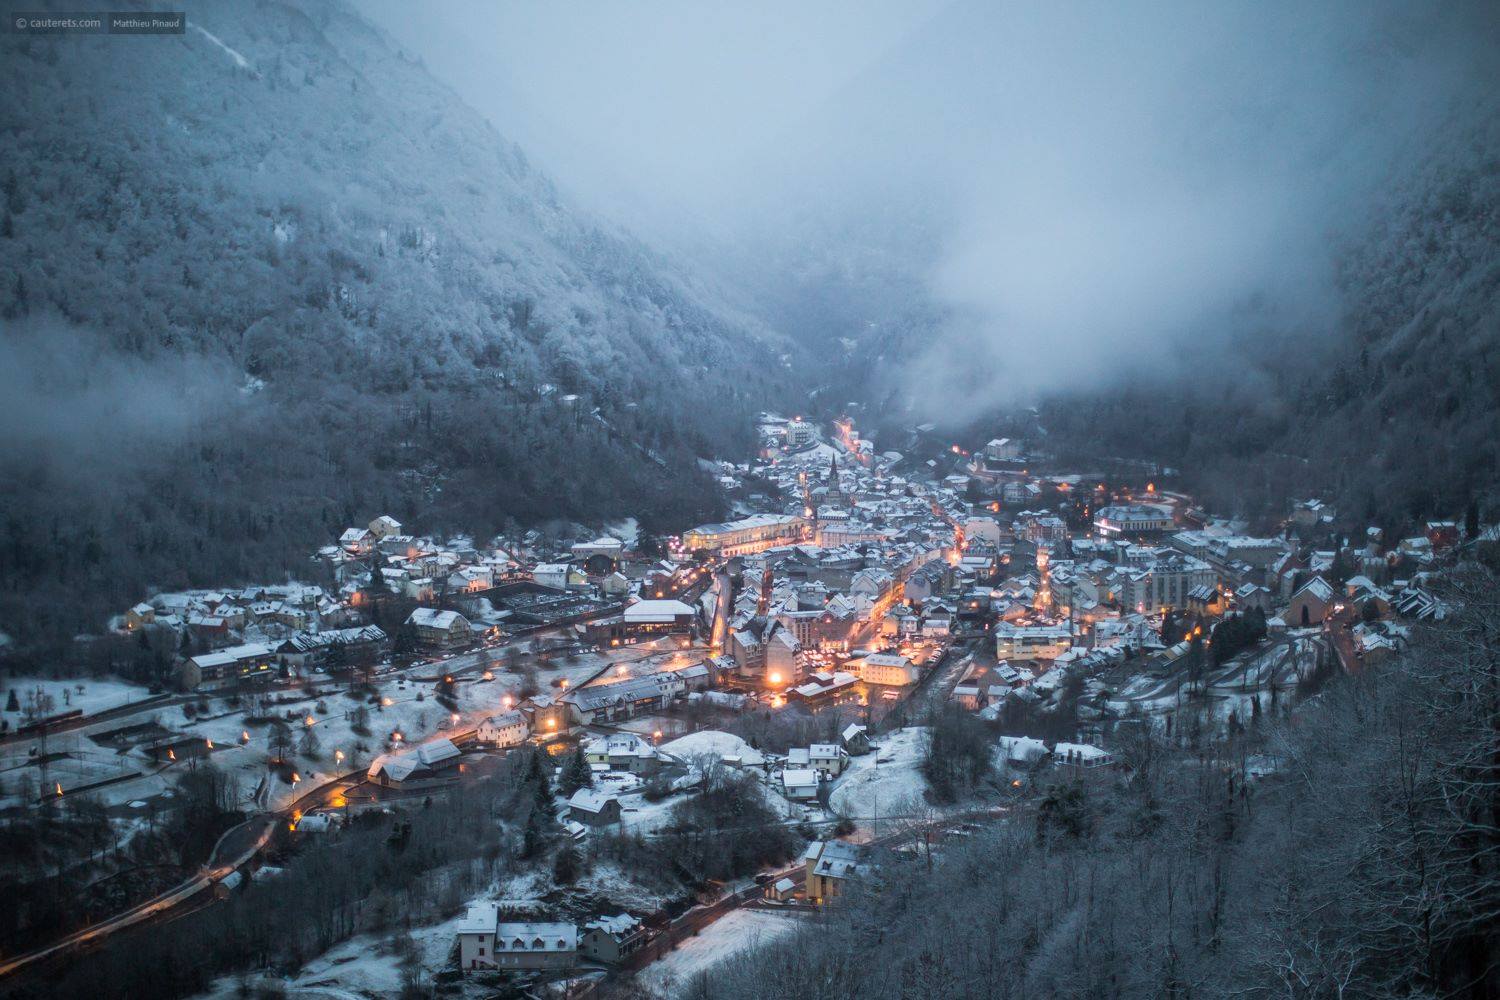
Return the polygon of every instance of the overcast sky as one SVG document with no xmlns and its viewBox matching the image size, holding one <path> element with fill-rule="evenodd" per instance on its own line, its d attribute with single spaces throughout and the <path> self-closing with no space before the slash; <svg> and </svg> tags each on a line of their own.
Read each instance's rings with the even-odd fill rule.
<svg viewBox="0 0 1500 1000">
<path fill-rule="evenodd" d="M 419 11 L 401 0 L 371 0 L 362 6 L 588 207 L 678 250 L 704 233 L 745 254 L 730 270 L 773 260 L 783 272 L 761 277 L 761 289 L 827 280 L 848 284 L 844 295 L 815 292 L 818 324 L 841 336 L 888 322 L 893 296 L 942 318 L 903 368 L 915 394 L 975 404 L 1161 365 L 1181 339 L 1237 336 L 1247 317 L 1295 329 L 1328 327 L 1338 310 L 1333 278 L 1339 240 L 1374 215 L 1396 179 L 1425 153 L 1457 105 L 1485 92 L 1493 64 L 1496 3 L 1347 0 L 1328 2 L 1003 3 L 998 0 L 818 0 L 814 2 L 445 3 Z"/>
<path fill-rule="evenodd" d="M 693 211 L 735 194 L 722 184 L 794 123 L 804 118 L 942 7 L 947 0 L 765 0 L 717 3 L 700 0 L 634 0 L 630 2 L 494 2 L 451 0 L 418 8 L 407 0 L 364 0 L 359 7 L 424 59 L 430 68 L 589 207 L 639 225 L 652 226 L 651 213 Z"/>
</svg>

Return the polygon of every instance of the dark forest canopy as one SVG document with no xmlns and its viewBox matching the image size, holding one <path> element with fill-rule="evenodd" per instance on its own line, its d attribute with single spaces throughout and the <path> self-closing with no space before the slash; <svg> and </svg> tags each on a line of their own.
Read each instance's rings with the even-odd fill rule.
<svg viewBox="0 0 1500 1000">
<path fill-rule="evenodd" d="M 231 584 L 301 572 L 311 551 L 343 527 L 388 510 L 419 530 L 491 532 L 510 522 L 638 516 L 649 529 L 676 529 L 721 511 L 696 457 L 747 451 L 750 414 L 787 392 L 783 343 L 629 236 L 574 213 L 517 149 L 345 7 L 199 4 L 194 16 L 236 40 L 232 50 L 197 28 L 148 48 L 111 38 L 13 38 L 3 71 L 8 99 L 0 113 L 0 357 L 9 403 L 1 420 L 0 622 L 18 637 L 68 637 L 155 586 Z"/>
</svg>

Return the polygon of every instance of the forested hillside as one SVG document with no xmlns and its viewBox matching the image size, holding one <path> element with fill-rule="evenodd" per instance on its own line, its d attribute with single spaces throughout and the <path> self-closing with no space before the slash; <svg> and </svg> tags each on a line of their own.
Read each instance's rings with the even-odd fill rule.
<svg viewBox="0 0 1500 1000">
<path fill-rule="evenodd" d="M 340 4 L 197 3 L 183 37 L 15 38 L 1 72 L 8 98 L 0 110 L 0 306 L 5 386 L 14 404 L 5 417 L 0 629 L 23 636 L 72 634 L 148 586 L 222 583 L 285 572 L 340 526 L 386 510 L 422 529 L 496 530 L 505 521 L 640 515 L 654 528 L 714 514 L 716 499 L 691 458 L 743 445 L 749 409 L 773 402 L 785 381 L 782 343 L 629 237 L 576 215 L 522 154 L 374 28 Z"/>
<path fill-rule="evenodd" d="M 1289 330 L 1267 324 L 1255 337 L 1221 346 L 1183 345 L 1189 376 L 1170 373 L 1108 390 L 1056 395 L 1040 411 L 1053 446 L 1079 454 L 1119 454 L 1152 459 L 1181 468 L 1211 505 L 1250 514 L 1283 512 L 1286 497 L 1312 491 L 1336 498 L 1344 514 L 1395 531 L 1430 517 L 1454 517 L 1475 499 L 1491 510 L 1500 499 L 1500 133 L 1493 99 L 1485 98 L 1433 129 L 1447 141 L 1435 143 L 1418 171 L 1396 180 L 1384 203 L 1372 205 L 1369 229 L 1348 235 L 1339 269 L 1340 316 L 1330 326 Z"/>
</svg>

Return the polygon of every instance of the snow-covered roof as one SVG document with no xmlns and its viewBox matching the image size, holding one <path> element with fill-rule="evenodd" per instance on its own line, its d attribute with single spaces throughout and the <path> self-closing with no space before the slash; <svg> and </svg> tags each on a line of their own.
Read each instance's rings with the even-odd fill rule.
<svg viewBox="0 0 1500 1000">
<path fill-rule="evenodd" d="M 429 608 L 416 608 L 407 619 L 408 624 L 421 627 L 427 627 L 445 630 L 452 628 L 455 623 L 462 618 L 456 611 Z"/>
<path fill-rule="evenodd" d="M 370 778 L 376 778 L 383 772 L 390 780 L 404 781 L 420 768 L 430 768 L 461 756 L 461 752 L 450 740 L 443 738 L 419 745 L 403 752 L 379 755 L 371 763 L 367 773 Z"/>
<path fill-rule="evenodd" d="M 625 608 L 623 615 L 625 622 L 633 623 L 671 622 L 684 615 L 690 616 L 694 613 L 692 607 L 678 600 L 664 599 L 641 600 Z"/>
<path fill-rule="evenodd" d="M 609 803 L 618 801 L 616 796 L 586 788 L 577 790 L 567 802 L 570 809 L 597 815 L 601 813 L 608 807 Z"/>
<path fill-rule="evenodd" d="M 787 789 L 816 787 L 819 779 L 817 771 L 809 768 L 795 768 L 782 771 L 783 784 Z"/>
<path fill-rule="evenodd" d="M 495 929 L 495 950 L 511 952 L 544 952 L 563 953 L 577 950 L 577 928 L 571 923 L 528 923 L 499 923 Z"/>
</svg>

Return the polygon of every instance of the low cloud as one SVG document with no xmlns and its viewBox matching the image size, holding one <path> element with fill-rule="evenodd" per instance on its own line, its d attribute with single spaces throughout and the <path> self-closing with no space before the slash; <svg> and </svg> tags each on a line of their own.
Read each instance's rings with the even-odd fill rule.
<svg viewBox="0 0 1500 1000">
<path fill-rule="evenodd" d="M 9 323 L 0 328 L 0 425 L 0 466 L 16 473 L 23 468 L 61 479 L 107 483 L 106 476 L 151 460 L 152 454 L 184 443 L 230 413 L 242 402 L 232 373 L 225 365 L 195 358 L 170 355 L 155 359 L 118 353 L 61 320 L 41 318 Z"/>
</svg>

